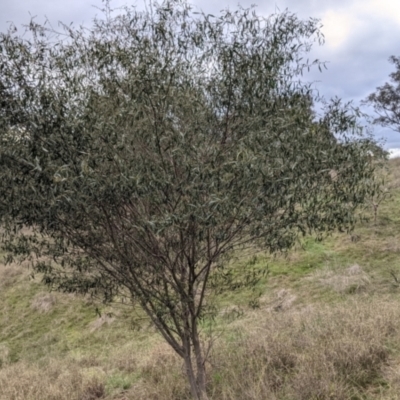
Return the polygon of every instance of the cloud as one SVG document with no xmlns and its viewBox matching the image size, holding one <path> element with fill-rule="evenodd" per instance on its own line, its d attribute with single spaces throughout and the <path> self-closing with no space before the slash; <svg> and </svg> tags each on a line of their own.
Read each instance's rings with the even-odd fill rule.
<svg viewBox="0 0 400 400">
<path fill-rule="evenodd" d="M 351 34 L 351 32 L 354 27 L 354 21 L 351 15 L 329 9 L 322 17 L 323 23 L 323 30 L 328 48 L 335 50 L 342 48 L 345 44 L 348 38 Z"/>
<path fill-rule="evenodd" d="M 389 151 L 389 157 L 392 158 L 396 158 L 400 157 L 400 148 L 395 148 L 387 150 Z"/>
</svg>

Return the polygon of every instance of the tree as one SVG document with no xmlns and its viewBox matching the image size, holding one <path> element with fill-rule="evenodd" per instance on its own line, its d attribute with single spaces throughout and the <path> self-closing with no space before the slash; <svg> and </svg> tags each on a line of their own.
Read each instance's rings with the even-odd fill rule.
<svg viewBox="0 0 400 400">
<path fill-rule="evenodd" d="M 390 127 L 394 130 L 400 132 L 400 57 L 390 56 L 389 61 L 395 65 L 396 71 L 390 74 L 391 83 L 385 83 L 384 85 L 377 88 L 375 93 L 370 94 L 367 98 L 364 103 L 373 105 L 375 111 L 379 116 L 374 121 L 374 123 Z"/>
<path fill-rule="evenodd" d="M 313 41 L 320 39 L 317 20 L 302 21 L 289 12 L 265 18 L 257 16 L 253 9 L 224 10 L 219 17 L 196 13 L 183 1 L 168 1 L 141 12 L 129 7 L 115 17 L 107 6 L 105 20 L 96 19 L 91 30 L 64 26 L 61 34 L 31 22 L 29 41 L 12 31 L 0 35 L 0 89 L 8 96 L 0 110 L 0 223 L 4 229 L 3 247 L 12 255 L 30 259 L 45 283 L 59 290 L 103 295 L 105 302 L 124 297 L 144 310 L 166 341 L 184 361 L 193 399 L 207 399 L 205 357 L 201 339 L 201 319 L 207 317 L 208 300 L 215 286 L 208 284 L 217 276 L 234 250 L 251 245 L 273 252 L 288 250 L 302 235 L 311 233 L 319 237 L 335 229 L 352 229 L 356 209 L 372 192 L 374 167 L 367 152 L 373 141 L 359 134 L 356 114 L 338 100 L 329 103 L 320 118 L 312 110 L 314 99 L 312 88 L 298 79 L 303 70 L 311 66 L 301 60 Z"/>
</svg>

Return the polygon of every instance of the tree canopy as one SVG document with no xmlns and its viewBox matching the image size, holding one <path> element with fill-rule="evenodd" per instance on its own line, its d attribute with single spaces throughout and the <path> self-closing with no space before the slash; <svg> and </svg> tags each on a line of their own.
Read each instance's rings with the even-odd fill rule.
<svg viewBox="0 0 400 400">
<path fill-rule="evenodd" d="M 390 83 L 386 83 L 382 86 L 378 87 L 375 92 L 369 95 L 365 101 L 365 103 L 373 105 L 374 110 L 379 116 L 375 118 L 374 122 L 383 126 L 389 127 L 396 131 L 400 132 L 400 57 L 392 56 L 388 60 L 395 65 L 396 70 L 389 75 L 390 79 Z"/>
<path fill-rule="evenodd" d="M 313 42 L 321 40 L 318 20 L 303 21 L 287 11 L 264 19 L 252 9 L 223 10 L 218 17 L 196 12 L 184 1 L 166 1 L 141 12 L 129 7 L 115 14 L 107 7 L 104 19 L 96 19 L 90 29 L 64 25 L 60 33 L 32 21 L 24 38 L 15 30 L 0 34 L 0 89 L 4 100 L 0 104 L 0 223 L 4 230 L 3 247 L 15 256 L 30 258 L 46 283 L 59 290 L 101 294 L 108 301 L 123 297 L 141 306 L 165 339 L 184 360 L 193 398 L 206 399 L 206 379 L 199 324 L 207 308 L 207 299 L 213 288 L 207 284 L 225 266 L 223 261 L 236 249 L 251 245 L 272 252 L 287 250 L 304 234 L 320 236 L 335 229 L 348 230 L 354 225 L 356 208 L 372 193 L 374 167 L 368 152 L 373 140 L 362 135 L 355 111 L 339 100 L 326 103 L 320 116 L 314 110 L 315 90 L 300 79 L 304 70 L 320 63 L 303 61 Z"/>
</svg>

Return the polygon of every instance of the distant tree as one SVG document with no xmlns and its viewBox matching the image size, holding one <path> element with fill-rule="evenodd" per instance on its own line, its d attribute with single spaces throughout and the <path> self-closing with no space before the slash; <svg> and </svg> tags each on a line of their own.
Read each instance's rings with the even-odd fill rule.
<svg viewBox="0 0 400 400">
<path fill-rule="evenodd" d="M 378 87 L 375 92 L 369 95 L 365 101 L 365 103 L 373 105 L 375 111 L 379 116 L 374 121 L 375 123 L 392 128 L 394 130 L 400 132 L 400 57 L 392 56 L 388 59 L 395 65 L 396 71 L 390 74 L 390 83 L 386 83 L 382 86 Z"/>
<path fill-rule="evenodd" d="M 356 209 L 370 195 L 375 167 L 367 153 L 373 141 L 361 135 L 354 112 L 339 101 L 331 102 L 319 119 L 312 110 L 314 100 L 312 88 L 298 79 L 304 69 L 311 66 L 302 62 L 313 41 L 320 39 L 317 20 L 302 21 L 288 12 L 265 19 L 256 15 L 252 8 L 221 12 L 220 17 L 194 13 L 188 3 L 170 0 L 141 13 L 130 7 L 115 16 L 107 7 L 105 20 L 96 19 L 91 29 L 64 26 L 61 34 L 31 22 L 28 35 L 21 37 L 14 30 L 0 35 L 0 88 L 7 101 L 0 102 L 0 223 L 4 230 L 3 247 L 12 255 L 31 259 L 35 270 L 43 274 L 43 282 L 59 290 L 103 295 L 105 302 L 124 297 L 141 307 L 167 342 L 184 361 L 193 399 L 206 399 L 205 356 L 201 338 L 201 319 L 207 317 L 208 299 L 216 285 L 208 285 L 234 250 L 251 245 L 273 252 L 288 250 L 304 233 L 319 236 L 336 229 L 352 229 Z"/>
</svg>

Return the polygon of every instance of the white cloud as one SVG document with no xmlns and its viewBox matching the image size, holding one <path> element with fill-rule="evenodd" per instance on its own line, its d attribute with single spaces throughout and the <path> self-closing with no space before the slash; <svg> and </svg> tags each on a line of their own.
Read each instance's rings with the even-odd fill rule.
<svg viewBox="0 0 400 400">
<path fill-rule="evenodd" d="M 389 33 L 385 31 L 387 26 L 399 26 L 400 22 L 400 2 L 397 0 L 380 0 L 379 2 L 375 0 L 354 0 L 339 4 L 330 1 L 323 6 L 318 7 L 314 5 L 310 10 L 315 10 L 317 15 L 321 20 L 324 26 L 322 30 L 326 39 L 326 44 L 325 49 L 328 51 L 346 51 L 346 47 L 355 39 L 358 40 L 366 37 L 371 30 L 375 31 L 381 39 Z M 369 47 L 370 52 L 375 50 L 376 42 L 373 47 Z"/>
<path fill-rule="evenodd" d="M 327 47 L 336 50 L 340 48 L 345 45 L 347 40 L 351 34 L 351 32 L 354 28 L 355 23 L 353 15 L 342 11 L 338 11 L 333 9 L 330 9 L 324 13 L 321 19 L 323 24 L 322 32 L 324 33 L 326 44 Z"/>
<path fill-rule="evenodd" d="M 389 158 L 396 158 L 400 157 L 400 148 L 395 148 L 387 150 L 389 151 Z"/>
<path fill-rule="evenodd" d="M 368 12 L 368 14 L 372 15 L 380 19 L 385 19 L 400 23 L 400 2 L 397 0 L 380 0 L 379 2 L 375 0 L 371 0 L 367 1 L 363 0 L 359 0 L 357 3 L 359 7 L 358 7 L 360 11 L 364 10 Z"/>
</svg>

